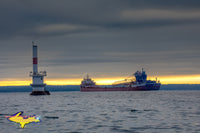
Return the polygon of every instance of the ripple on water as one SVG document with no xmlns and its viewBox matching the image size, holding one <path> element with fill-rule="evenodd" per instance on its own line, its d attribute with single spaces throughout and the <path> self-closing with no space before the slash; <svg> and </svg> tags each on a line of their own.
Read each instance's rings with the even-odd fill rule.
<svg viewBox="0 0 200 133">
<path fill-rule="evenodd" d="M 59 117 L 55 116 L 44 116 L 44 118 L 51 119 L 59 119 Z"/>
<path fill-rule="evenodd" d="M 193 91 L 184 92 L 184 91 L 175 92 L 161 91 L 155 92 L 126 92 L 91 93 L 71 92 L 59 93 L 55 92 L 51 97 L 26 97 L 27 94 L 23 93 L 18 93 L 23 97 L 16 97 L 16 104 L 13 104 L 13 98 L 16 94 L 10 93 L 4 96 L 0 94 L 0 103 L 1 107 L 0 118 L 0 127 L 5 133 L 10 132 L 24 133 L 25 132 L 33 133 L 37 131 L 46 133 L 48 132 L 55 133 L 60 132 L 67 133 L 78 132 L 91 133 L 95 132 L 116 133 L 120 132 L 127 133 L 137 133 L 146 132 L 150 133 L 171 132 L 181 132 L 179 133 L 198 132 L 200 128 L 199 118 L 200 114 L 200 106 L 196 103 L 200 103 L 200 91 L 191 92 Z M 13 126 L 4 116 L 14 114 L 16 110 L 19 111 L 23 110 L 25 114 L 40 114 L 42 119 L 42 123 L 28 125 L 24 130 L 20 131 L 19 125 Z"/>
<path fill-rule="evenodd" d="M 134 112 L 138 112 L 142 113 L 143 112 L 160 112 L 158 110 L 148 109 L 139 110 L 135 109 L 132 109 L 129 111 Z"/>
</svg>

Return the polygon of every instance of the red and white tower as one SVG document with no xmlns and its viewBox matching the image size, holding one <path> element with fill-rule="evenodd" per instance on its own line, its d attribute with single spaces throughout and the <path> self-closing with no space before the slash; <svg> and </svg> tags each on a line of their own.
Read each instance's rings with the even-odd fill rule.
<svg viewBox="0 0 200 133">
<path fill-rule="evenodd" d="M 50 95 L 49 91 L 45 90 L 45 88 L 46 84 L 43 83 L 44 77 L 44 76 L 48 75 L 46 73 L 46 71 L 42 71 L 38 72 L 38 61 L 37 54 L 38 56 L 37 51 L 37 45 L 34 44 L 34 42 L 32 42 L 33 46 L 32 44 L 33 50 L 33 72 L 30 72 L 30 76 L 32 77 L 32 83 L 31 85 L 32 89 L 32 93 L 29 95 Z"/>
</svg>

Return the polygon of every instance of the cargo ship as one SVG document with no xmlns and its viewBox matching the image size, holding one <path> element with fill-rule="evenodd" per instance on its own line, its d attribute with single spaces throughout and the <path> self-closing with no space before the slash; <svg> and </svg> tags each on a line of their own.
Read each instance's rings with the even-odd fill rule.
<svg viewBox="0 0 200 133">
<path fill-rule="evenodd" d="M 159 90 L 161 85 L 160 81 L 157 81 L 157 77 L 156 80 L 147 80 L 147 76 L 146 72 L 142 69 L 142 71 L 136 71 L 133 75 L 136 77 L 134 78 L 126 79 L 121 81 L 117 81 L 112 84 L 113 85 L 108 86 L 104 86 L 104 87 L 96 85 L 96 84 L 87 74 L 86 78 L 83 79 L 80 86 L 80 91 L 82 92 L 99 91 L 146 91 Z"/>
</svg>

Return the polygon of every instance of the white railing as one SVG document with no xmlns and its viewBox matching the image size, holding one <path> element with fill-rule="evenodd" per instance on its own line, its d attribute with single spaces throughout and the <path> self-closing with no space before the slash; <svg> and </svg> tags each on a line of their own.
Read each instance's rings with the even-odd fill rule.
<svg viewBox="0 0 200 133">
<path fill-rule="evenodd" d="M 47 76 L 47 72 L 45 71 L 41 71 L 36 73 L 31 71 L 29 74 L 29 76 Z"/>
</svg>

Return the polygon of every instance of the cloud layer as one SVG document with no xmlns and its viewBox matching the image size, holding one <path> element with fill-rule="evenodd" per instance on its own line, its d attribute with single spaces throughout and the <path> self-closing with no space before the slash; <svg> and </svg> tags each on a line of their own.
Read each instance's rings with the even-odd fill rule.
<svg viewBox="0 0 200 133">
<path fill-rule="evenodd" d="M 58 77 L 62 78 L 78 77 L 84 73 L 90 73 L 99 76 L 122 76 L 119 74 L 132 72 L 142 67 L 146 68 L 150 74 L 166 75 L 199 74 L 200 72 L 199 68 L 200 66 L 199 60 L 200 54 L 199 36 L 200 32 L 200 0 L 175 0 L 171 1 L 161 0 L 142 0 L 138 1 L 132 0 L 67 0 L 33 0 L 28 1 L 26 0 L 0 0 L 0 14 L 1 18 L 0 25 L 0 56 L 0 70 L 1 74 L 0 79 L 11 78 L 26 77 L 24 74 L 31 69 L 31 41 L 34 39 L 39 46 L 39 58 L 41 69 L 48 69 L 50 78 Z"/>
</svg>

